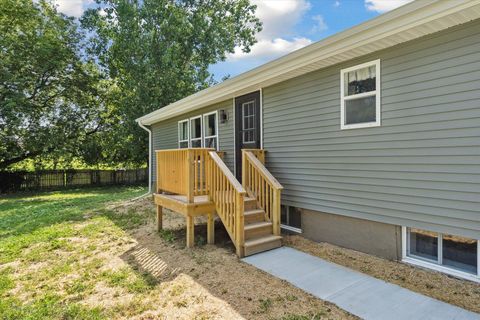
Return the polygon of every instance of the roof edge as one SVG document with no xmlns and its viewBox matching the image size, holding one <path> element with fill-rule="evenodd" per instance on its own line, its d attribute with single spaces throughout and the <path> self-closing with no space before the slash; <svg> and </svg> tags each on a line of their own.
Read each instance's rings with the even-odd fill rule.
<svg viewBox="0 0 480 320">
<path fill-rule="evenodd" d="M 319 41 L 243 73 L 216 85 L 200 91 L 175 102 L 169 105 L 138 118 L 135 122 L 148 125 L 206 106 L 230 99 L 236 96 L 261 88 L 263 84 L 281 75 L 285 76 L 289 72 L 309 65 L 316 61 L 329 58 L 340 52 L 346 52 L 381 39 L 410 30 L 459 12 L 465 12 L 476 6 L 480 7 L 480 0 L 470 0 L 466 1 L 450 0 L 439 1 L 435 0 L 423 0 L 410 3 L 353 27 Z M 464 23 L 465 21 L 452 22 L 441 30 L 445 29 L 452 25 Z M 475 14 L 475 18 L 480 18 L 479 14 Z M 292 76 L 291 78 L 301 75 L 301 73 Z M 288 80 L 288 77 L 277 82 Z"/>
</svg>

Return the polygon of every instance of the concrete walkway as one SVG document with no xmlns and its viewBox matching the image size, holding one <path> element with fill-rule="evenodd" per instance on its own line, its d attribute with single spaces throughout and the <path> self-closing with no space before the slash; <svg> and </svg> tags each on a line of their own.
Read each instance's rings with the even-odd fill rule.
<svg viewBox="0 0 480 320">
<path fill-rule="evenodd" d="M 321 299 L 335 304 L 347 311 L 364 319 L 387 319 L 391 320 L 398 319 L 480 319 L 480 315 L 408 290 L 339 265 L 335 264 L 288 247 L 283 247 L 244 258 L 243 261 L 277 277 L 285 280 L 297 287 Z"/>
</svg>

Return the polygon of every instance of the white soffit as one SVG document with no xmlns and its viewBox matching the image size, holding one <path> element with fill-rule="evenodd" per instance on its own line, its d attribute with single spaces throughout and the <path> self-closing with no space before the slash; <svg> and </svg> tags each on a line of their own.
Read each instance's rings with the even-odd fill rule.
<svg viewBox="0 0 480 320">
<path fill-rule="evenodd" d="M 244 94 L 287 80 L 312 71 L 320 69 L 405 42 L 464 23 L 480 18 L 480 0 L 418 0 L 404 6 L 303 48 L 211 87 L 203 90 L 139 118 L 135 121 L 148 125 L 173 117 Z"/>
</svg>

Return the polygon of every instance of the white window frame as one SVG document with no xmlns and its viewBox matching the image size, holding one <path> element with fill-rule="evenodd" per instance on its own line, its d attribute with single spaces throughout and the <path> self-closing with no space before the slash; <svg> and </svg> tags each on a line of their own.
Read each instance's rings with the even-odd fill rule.
<svg viewBox="0 0 480 320">
<path fill-rule="evenodd" d="M 178 132 L 178 146 L 179 150 L 181 148 L 180 145 L 183 142 L 187 142 L 187 148 L 191 147 L 190 146 L 190 140 L 189 142 L 190 134 L 190 124 L 189 119 L 186 119 L 178 121 L 178 126 L 177 124 Z M 185 140 L 180 140 L 180 124 L 186 122 L 187 124 L 187 139 Z"/>
<path fill-rule="evenodd" d="M 480 283 L 480 239 L 477 239 L 477 275 L 476 275 L 439 264 L 432 262 L 430 262 L 425 259 L 418 258 L 408 255 L 408 234 L 406 226 L 402 226 L 402 262 L 425 268 L 431 269 L 460 278 L 466 279 L 472 281 Z M 443 243 L 442 238 L 442 233 L 438 233 L 438 243 L 439 261 L 441 261 L 443 252 L 442 247 Z"/>
<path fill-rule="evenodd" d="M 341 79 L 340 83 L 341 91 L 341 130 L 348 129 L 366 128 L 380 126 L 381 124 L 381 96 L 380 98 L 381 87 L 380 74 L 381 76 L 380 67 L 380 59 L 368 62 L 341 70 Z M 370 122 L 351 124 L 345 124 L 345 101 L 368 97 L 373 96 L 374 94 L 376 97 L 376 122 Z M 376 90 L 368 92 L 358 94 L 354 94 L 349 96 L 345 96 L 345 74 L 349 72 L 368 67 L 375 66 L 376 74 Z"/>
<path fill-rule="evenodd" d="M 215 138 L 216 140 L 216 149 L 218 152 L 219 148 L 219 137 L 218 139 L 219 133 L 219 129 L 218 124 L 219 126 L 218 114 L 218 110 L 216 110 L 211 112 L 203 114 L 203 146 L 206 146 L 205 140 L 208 139 Z M 205 118 L 215 113 L 215 135 L 207 136 L 207 133 L 205 132 L 207 128 L 209 123 L 205 121 Z"/>
</svg>

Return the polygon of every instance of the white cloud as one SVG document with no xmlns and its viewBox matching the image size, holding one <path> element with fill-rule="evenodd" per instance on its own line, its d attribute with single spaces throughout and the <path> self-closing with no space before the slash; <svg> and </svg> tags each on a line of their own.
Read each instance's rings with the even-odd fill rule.
<svg viewBox="0 0 480 320">
<path fill-rule="evenodd" d="M 302 37 L 303 38 L 295 38 L 291 41 L 280 38 L 268 39 L 259 40 L 251 49 L 250 53 L 246 53 L 242 52 L 241 48 L 236 48 L 235 53 L 230 55 L 229 58 L 230 61 L 237 60 L 245 58 L 272 58 L 281 56 L 306 46 L 312 43 L 310 39 Z"/>
<path fill-rule="evenodd" d="M 235 53 L 228 56 L 228 60 L 236 60 L 248 58 L 267 58 L 271 59 L 301 48 L 311 43 L 311 40 L 303 37 L 299 38 L 293 38 L 293 40 L 287 40 L 288 36 L 294 35 L 292 31 L 294 27 L 311 7 L 310 3 L 305 0 L 252 0 L 252 3 L 256 5 L 257 9 L 255 14 L 263 24 L 263 30 L 257 36 L 258 42 L 251 47 L 251 51 L 247 53 L 242 52 L 241 48 L 236 48 Z"/>
<path fill-rule="evenodd" d="M 83 14 L 84 10 L 84 5 L 88 4 L 93 2 L 93 0 L 55 0 L 55 4 L 57 4 L 57 7 L 58 11 L 70 16 L 79 17 Z"/>
<path fill-rule="evenodd" d="M 341 3 L 339 2 L 341 1 L 336 0 L 333 5 L 335 7 L 339 7 Z"/>
<path fill-rule="evenodd" d="M 263 24 L 263 30 L 258 36 L 262 38 L 269 38 L 281 35 L 286 33 L 290 33 L 292 28 L 311 7 L 310 3 L 305 0 L 254 0 L 251 2 L 257 6 L 256 15 L 261 21 Z"/>
<path fill-rule="evenodd" d="M 316 15 L 312 17 L 312 20 L 314 20 L 316 24 L 313 26 L 311 32 L 314 33 L 320 32 L 324 31 L 328 29 L 328 27 L 322 15 Z"/>
<path fill-rule="evenodd" d="M 365 5 L 368 10 L 372 11 L 376 11 L 380 13 L 383 13 L 389 11 L 413 1 L 414 0 L 365 0 Z"/>
</svg>

